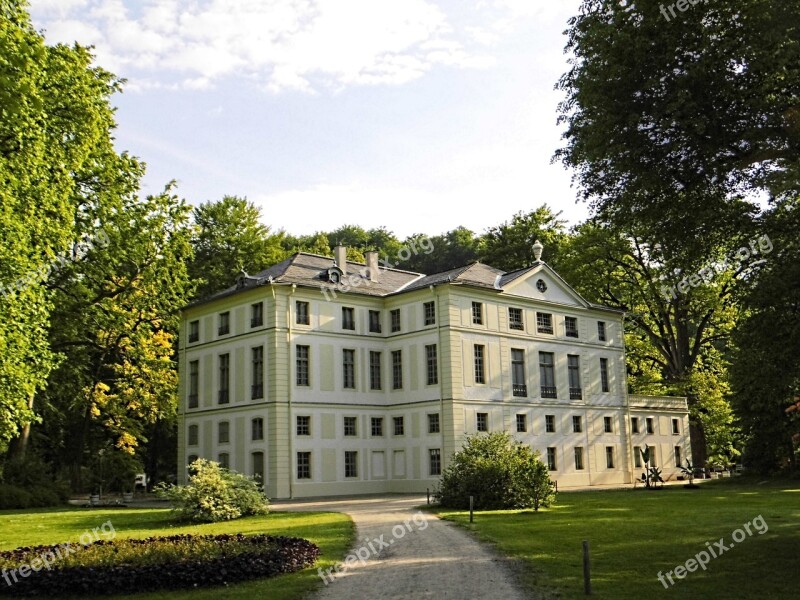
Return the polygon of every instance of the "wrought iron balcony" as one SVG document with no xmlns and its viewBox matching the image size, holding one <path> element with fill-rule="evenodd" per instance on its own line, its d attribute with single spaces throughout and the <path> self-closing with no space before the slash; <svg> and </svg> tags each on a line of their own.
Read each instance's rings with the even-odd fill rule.
<svg viewBox="0 0 800 600">
<path fill-rule="evenodd" d="M 221 404 L 225 404 L 229 403 L 229 390 L 219 390 L 218 393 L 218 403 Z"/>
<path fill-rule="evenodd" d="M 512 384 L 512 390 L 513 396 L 518 397 L 527 397 L 527 388 L 526 384 Z"/>
<path fill-rule="evenodd" d="M 259 399 L 263 398 L 263 384 L 255 384 L 251 386 L 251 399 Z"/>
<path fill-rule="evenodd" d="M 582 388 L 578 388 L 570 387 L 569 394 L 571 400 L 581 400 L 582 398 Z"/>
<path fill-rule="evenodd" d="M 557 387 L 543 386 L 541 388 L 541 398 L 550 398 L 554 399 L 557 398 Z"/>
</svg>

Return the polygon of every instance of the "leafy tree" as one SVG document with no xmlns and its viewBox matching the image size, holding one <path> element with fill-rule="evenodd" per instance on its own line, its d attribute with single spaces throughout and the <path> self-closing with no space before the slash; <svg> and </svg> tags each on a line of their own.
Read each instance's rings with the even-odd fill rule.
<svg viewBox="0 0 800 600">
<path fill-rule="evenodd" d="M 731 457 L 736 443 L 730 412 L 724 392 L 725 366 L 719 349 L 724 349 L 737 315 L 735 299 L 739 289 L 733 269 L 729 268 L 699 287 L 689 287 L 684 294 L 668 283 L 683 275 L 668 268 L 664 245 L 640 234 L 614 229 L 597 221 L 591 221 L 576 228 L 562 259 L 561 275 L 574 284 L 577 290 L 589 300 L 624 310 L 627 314 L 626 344 L 630 376 L 629 385 L 633 393 L 686 395 L 689 399 L 694 464 L 704 465 L 706 461 L 707 436 L 713 438 L 712 453 Z M 714 428 L 712 432 L 706 432 L 706 426 Z"/>
<path fill-rule="evenodd" d="M 257 206 L 243 198 L 225 196 L 221 201 L 203 203 L 194 209 L 193 216 L 197 230 L 193 240 L 194 258 L 190 265 L 189 271 L 193 280 L 198 282 L 197 297 L 202 298 L 231 286 L 242 269 L 247 273 L 255 274 L 283 260 L 287 256 L 282 246 L 283 231 L 270 235 L 270 228 L 261 223 L 261 211 Z"/>
<path fill-rule="evenodd" d="M 0 124 L 0 328 L 0 450 L 15 437 L 13 452 L 21 456 L 27 447 L 31 423 L 39 418 L 33 399 L 43 388 L 59 358 L 49 348 L 47 332 L 51 308 L 51 295 L 43 285 L 60 256 L 64 255 L 91 225 L 91 205 L 111 187 L 117 189 L 137 180 L 142 168 L 134 159 L 114 151 L 112 133 L 115 123 L 109 97 L 120 89 L 120 81 L 108 72 L 93 66 L 90 50 L 80 46 L 47 46 L 41 34 L 33 28 L 23 2 L 7 0 L 0 15 L 0 98 L 3 115 Z"/>
<path fill-rule="evenodd" d="M 800 230 L 800 200 L 795 199 L 778 206 L 767 215 L 765 225 L 777 251 L 765 260 L 762 270 L 750 281 L 749 292 L 744 300 L 747 316 L 739 322 L 734 333 L 735 350 L 731 368 L 731 375 L 735 412 L 747 437 L 746 464 L 762 472 L 769 472 L 788 465 L 796 471 L 798 464 L 796 437 L 800 432 L 800 422 L 786 411 L 800 393 L 800 258 L 800 244 L 796 233 Z"/>
<path fill-rule="evenodd" d="M 533 264 L 535 260 L 533 249 L 534 244 L 538 239 L 545 247 L 544 260 L 552 267 L 558 269 L 560 255 L 567 240 L 567 234 L 564 227 L 566 222 L 559 218 L 561 213 L 553 213 L 547 204 L 527 213 L 516 213 L 509 222 L 505 222 L 498 226 L 490 227 L 480 240 L 480 261 L 507 272 L 525 268 Z"/>
<path fill-rule="evenodd" d="M 411 235 L 404 241 L 403 245 L 410 248 L 420 248 L 420 240 L 427 238 L 433 249 L 430 253 L 422 252 L 412 253 L 410 259 L 397 267 L 426 274 L 434 274 L 466 265 L 478 259 L 478 239 L 472 231 L 462 226 L 441 235 L 429 237 L 422 234 Z"/>
<path fill-rule="evenodd" d="M 548 469 L 539 459 L 539 455 L 529 447 L 513 440 L 508 432 L 496 432 L 492 434 L 469 436 L 463 447 L 452 456 L 450 463 L 442 474 L 435 497 L 442 506 L 461 509 L 468 508 L 470 496 L 474 497 L 474 508 L 485 510 L 511 508 L 548 507 L 555 499 L 554 483 L 550 480 Z"/>
<path fill-rule="evenodd" d="M 255 479 L 221 467 L 218 463 L 199 458 L 189 466 L 190 474 L 188 486 L 164 485 L 156 489 L 158 495 L 172 502 L 176 511 L 186 519 L 203 522 L 215 522 L 236 519 L 244 516 L 268 514 L 268 502 L 260 485 Z"/>
<path fill-rule="evenodd" d="M 560 106 L 560 121 L 565 124 L 565 146 L 555 156 L 574 170 L 583 194 L 601 216 L 616 223 L 645 226 L 655 239 L 671 241 L 688 262 L 701 258 L 742 227 L 744 217 L 755 209 L 741 198 L 763 190 L 776 199 L 792 198 L 800 186 L 800 45 L 796 31 L 800 22 L 800 0 L 738 0 L 692 3 L 691 12 L 665 19 L 663 1 L 651 0 L 623 3 L 613 0 L 583 0 L 579 14 L 570 21 L 567 49 L 573 56 L 571 67 L 558 84 L 567 97 Z"/>
<path fill-rule="evenodd" d="M 68 264 L 50 281 L 58 304 L 52 318 L 51 347 L 67 358 L 52 375 L 47 389 L 41 396 L 42 404 L 50 407 L 50 419 L 43 426 L 52 442 L 58 440 L 62 443 L 51 450 L 53 463 L 73 468 L 73 480 L 77 485 L 84 457 L 111 440 L 118 449 L 133 454 L 147 441 L 147 432 L 156 430 L 159 422 L 174 423 L 177 400 L 177 374 L 174 357 L 180 310 L 189 300 L 192 292 L 186 267 L 191 258 L 189 208 L 168 189 L 163 194 L 140 199 L 134 195 L 109 200 L 95 208 L 107 242 L 90 248 L 83 260 Z"/>
</svg>

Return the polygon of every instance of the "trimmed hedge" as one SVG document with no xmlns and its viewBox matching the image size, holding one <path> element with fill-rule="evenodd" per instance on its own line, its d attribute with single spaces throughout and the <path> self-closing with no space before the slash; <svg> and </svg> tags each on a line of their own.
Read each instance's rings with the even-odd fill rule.
<svg viewBox="0 0 800 600">
<path fill-rule="evenodd" d="M 24 488 L 19 486 L 6 484 L 0 484 L 0 509 L 21 509 L 47 507 L 63 505 L 65 502 L 65 497 L 61 490 L 45 486 L 32 486 Z"/>
<path fill-rule="evenodd" d="M 235 534 L 197 536 L 181 535 L 134 540 L 100 541 L 84 546 L 73 544 L 73 553 L 66 560 L 53 560 L 50 571 L 43 568 L 24 577 L 17 572 L 15 582 L 10 570 L 31 563 L 33 559 L 47 553 L 58 554 L 65 553 L 63 546 L 23 547 L 0 553 L 0 564 L 6 571 L 0 581 L 0 596 L 67 596 L 109 595 L 218 586 L 294 572 L 313 565 L 320 554 L 320 549 L 308 540 L 280 536 Z M 131 551 L 148 557 L 130 564 Z M 197 546 L 200 556 L 193 557 L 185 551 L 193 545 Z M 170 545 L 179 546 L 182 550 L 169 549 Z M 108 562 L 117 554 L 119 561 Z"/>
</svg>

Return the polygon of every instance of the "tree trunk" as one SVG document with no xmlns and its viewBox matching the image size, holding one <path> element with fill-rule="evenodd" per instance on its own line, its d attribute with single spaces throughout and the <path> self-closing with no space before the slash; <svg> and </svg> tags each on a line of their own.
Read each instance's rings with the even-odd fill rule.
<svg viewBox="0 0 800 600">
<path fill-rule="evenodd" d="M 22 426 L 19 436 L 10 443 L 8 454 L 9 458 L 19 460 L 23 460 L 26 455 L 30 439 L 31 423 L 27 423 Z M 33 394 L 28 399 L 28 406 L 29 410 L 33 410 L 34 400 Z"/>
</svg>

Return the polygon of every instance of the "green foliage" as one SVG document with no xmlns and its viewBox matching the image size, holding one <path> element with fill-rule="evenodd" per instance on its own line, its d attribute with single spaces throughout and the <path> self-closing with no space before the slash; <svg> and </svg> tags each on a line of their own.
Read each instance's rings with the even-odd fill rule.
<svg viewBox="0 0 800 600">
<path fill-rule="evenodd" d="M 156 490 L 159 497 L 170 500 L 178 512 L 186 519 L 203 522 L 214 522 L 239 518 L 244 516 L 266 514 L 268 510 L 268 502 L 260 485 L 256 480 L 239 473 L 220 467 L 219 463 L 199 459 L 189 466 L 191 474 L 188 485 L 163 485 Z"/>
<path fill-rule="evenodd" d="M 403 242 L 404 246 L 420 248 L 419 240 L 427 237 L 433 249 L 430 253 L 420 252 L 411 255 L 410 259 L 397 266 L 401 268 L 426 274 L 434 274 L 466 265 L 478 259 L 479 253 L 479 238 L 470 230 L 462 226 L 441 235 L 429 236 L 418 234 L 410 236 Z"/>
<path fill-rule="evenodd" d="M 512 271 L 528 267 L 535 262 L 533 247 L 537 239 L 545 246 L 542 259 L 552 267 L 558 269 L 560 256 L 568 238 L 564 226 L 566 222 L 560 218 L 561 212 L 554 213 L 546 203 L 535 210 L 525 213 L 521 212 L 514 215 L 510 222 L 505 222 L 498 226 L 490 227 L 480 240 L 480 258 L 482 262 L 504 271 Z"/>
<path fill-rule="evenodd" d="M 468 437 L 463 447 L 453 455 L 448 466 L 443 472 L 434 497 L 443 507 L 469 509 L 469 497 L 474 496 L 474 508 L 481 510 L 487 510 L 507 508 L 533 508 L 538 511 L 539 507 L 548 507 L 555 499 L 554 485 L 550 478 L 547 468 L 538 458 L 538 454 L 529 447 L 514 441 L 506 431 Z"/>
<path fill-rule="evenodd" d="M 198 283 L 196 297 L 201 298 L 230 287 L 242 270 L 253 275 L 283 260 L 288 255 L 282 246 L 283 231 L 271 235 L 270 228 L 261 222 L 261 209 L 244 198 L 225 196 L 222 200 L 204 203 L 194 209 L 193 213 L 196 230 L 192 242 L 194 253 L 189 269 L 192 280 Z"/>
</svg>

